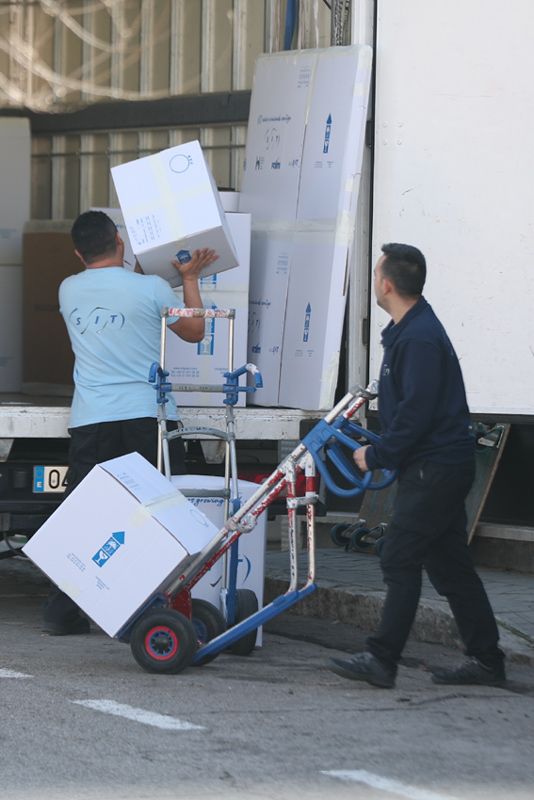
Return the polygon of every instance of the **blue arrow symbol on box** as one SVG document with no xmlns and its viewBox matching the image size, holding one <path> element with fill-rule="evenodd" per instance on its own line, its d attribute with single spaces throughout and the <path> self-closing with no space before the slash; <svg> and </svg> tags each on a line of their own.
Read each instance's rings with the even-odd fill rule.
<svg viewBox="0 0 534 800">
<path fill-rule="evenodd" d="M 329 152 L 330 139 L 331 135 L 332 122 L 333 122 L 331 114 L 329 114 L 326 121 L 325 136 L 324 138 L 323 153 L 326 154 Z"/>
<path fill-rule="evenodd" d="M 309 302 L 306 307 L 304 327 L 303 342 L 308 342 L 310 329 L 312 308 Z"/>
<path fill-rule="evenodd" d="M 92 561 L 99 567 L 103 567 L 125 542 L 125 532 L 123 531 L 113 533 L 92 558 Z"/>
</svg>

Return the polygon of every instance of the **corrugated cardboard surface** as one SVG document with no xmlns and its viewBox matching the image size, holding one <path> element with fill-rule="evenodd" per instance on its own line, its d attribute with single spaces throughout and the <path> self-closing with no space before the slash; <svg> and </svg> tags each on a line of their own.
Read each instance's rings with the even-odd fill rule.
<svg viewBox="0 0 534 800">
<path fill-rule="evenodd" d="M 57 391 L 63 391 L 67 394 L 72 386 L 73 358 L 68 335 L 63 319 L 59 313 L 58 290 L 63 279 L 82 270 L 82 265 L 75 255 L 69 231 L 72 223 L 66 222 L 30 223 L 26 228 L 23 238 L 23 384 L 29 388 L 34 384 L 54 386 Z"/>
</svg>

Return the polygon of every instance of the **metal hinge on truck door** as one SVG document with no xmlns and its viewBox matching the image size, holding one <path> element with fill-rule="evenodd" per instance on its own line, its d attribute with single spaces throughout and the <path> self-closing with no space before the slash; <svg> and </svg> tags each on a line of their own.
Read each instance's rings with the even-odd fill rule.
<svg viewBox="0 0 534 800">
<path fill-rule="evenodd" d="M 361 338 L 363 346 L 368 346 L 369 342 L 369 321 L 367 317 L 363 317 L 361 324 Z"/>
</svg>

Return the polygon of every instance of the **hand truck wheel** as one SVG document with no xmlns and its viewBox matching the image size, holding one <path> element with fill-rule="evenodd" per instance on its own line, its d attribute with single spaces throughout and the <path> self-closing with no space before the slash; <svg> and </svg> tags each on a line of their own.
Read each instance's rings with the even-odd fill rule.
<svg viewBox="0 0 534 800">
<path fill-rule="evenodd" d="M 236 592 L 236 607 L 235 624 L 239 623 L 258 611 L 259 607 L 257 598 L 254 592 L 248 589 L 238 589 Z M 257 630 L 255 629 L 245 635 L 227 649 L 235 655 L 247 656 L 251 654 L 255 646 L 257 635 Z"/>
<path fill-rule="evenodd" d="M 333 543 L 337 546 L 341 547 L 345 547 L 347 543 L 347 538 L 342 535 L 352 526 L 346 523 L 341 523 L 333 526 L 330 530 L 330 537 Z"/>
<path fill-rule="evenodd" d="M 172 609 L 161 608 L 151 610 L 144 614 L 133 627 L 130 638 L 130 645 L 133 657 L 139 665 L 147 672 L 164 674 L 177 674 L 190 665 L 197 648 L 197 636 L 192 622 L 180 613 Z"/>
<path fill-rule="evenodd" d="M 373 551 L 374 545 L 374 541 L 368 539 L 370 531 L 367 527 L 358 527 L 351 536 L 348 545 L 348 549 L 353 552 L 369 552 Z"/>
<path fill-rule="evenodd" d="M 200 646 L 204 645 L 221 634 L 226 630 L 226 622 L 223 615 L 216 606 L 209 602 L 202 599 L 193 598 L 192 603 L 192 623 L 196 634 L 198 645 Z M 216 658 L 219 653 L 214 653 L 201 660 L 194 663 L 197 667 L 208 663 Z"/>
</svg>

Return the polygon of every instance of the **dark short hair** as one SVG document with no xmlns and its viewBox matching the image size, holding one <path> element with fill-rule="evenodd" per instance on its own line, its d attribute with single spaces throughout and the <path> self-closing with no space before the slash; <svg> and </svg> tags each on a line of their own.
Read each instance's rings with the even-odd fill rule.
<svg viewBox="0 0 534 800">
<path fill-rule="evenodd" d="M 382 263 L 382 274 L 391 281 L 400 295 L 405 296 L 417 296 L 422 294 L 426 278 L 426 264 L 425 257 L 419 249 L 411 245 L 396 243 L 389 243 L 382 246 L 382 251 L 385 257 Z"/>
<path fill-rule="evenodd" d="M 114 222 L 102 211 L 87 211 L 78 216 L 71 229 L 71 236 L 75 248 L 82 257 L 85 263 L 89 264 L 99 259 L 110 255 L 115 252 L 117 245 L 116 236 L 117 228 Z"/>
</svg>

